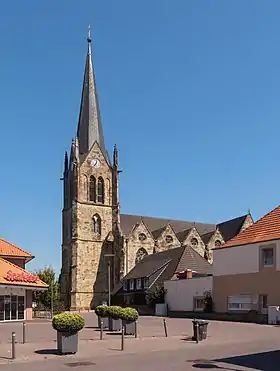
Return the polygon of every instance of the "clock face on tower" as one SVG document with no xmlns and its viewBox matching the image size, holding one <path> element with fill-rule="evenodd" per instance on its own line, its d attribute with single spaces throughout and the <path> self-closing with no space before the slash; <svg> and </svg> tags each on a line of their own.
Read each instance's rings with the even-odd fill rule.
<svg viewBox="0 0 280 371">
<path fill-rule="evenodd" d="M 94 158 L 91 162 L 91 166 L 96 169 L 100 167 L 100 161 L 96 158 Z"/>
</svg>

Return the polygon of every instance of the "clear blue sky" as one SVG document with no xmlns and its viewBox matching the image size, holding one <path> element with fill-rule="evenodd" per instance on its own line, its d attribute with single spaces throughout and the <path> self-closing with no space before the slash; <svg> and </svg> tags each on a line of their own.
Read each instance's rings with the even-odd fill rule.
<svg viewBox="0 0 280 371">
<path fill-rule="evenodd" d="M 279 149 L 280 127 L 280 2 L 276 0 L 231 0 L 144 0 L 140 1 L 122 0 L 72 0 L 24 1 L 1 2 L 0 21 L 0 43 L 1 47 L 0 72 L 0 121 L 1 153 L 0 214 L 1 236 L 36 255 L 34 262 L 29 265 L 30 270 L 50 264 L 58 271 L 60 264 L 62 190 L 61 178 L 64 152 L 70 148 L 71 138 L 75 135 L 80 101 L 81 87 L 85 61 L 87 24 L 92 24 L 94 58 L 107 148 L 110 152 L 115 142 L 120 149 L 121 179 L 121 212 L 215 223 L 246 213 L 250 207 L 255 220 L 280 203 L 280 153 Z"/>
</svg>

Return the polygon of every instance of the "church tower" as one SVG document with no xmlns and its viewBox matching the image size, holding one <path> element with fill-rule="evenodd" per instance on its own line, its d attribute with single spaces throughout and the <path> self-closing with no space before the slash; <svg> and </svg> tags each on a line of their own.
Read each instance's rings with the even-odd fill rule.
<svg viewBox="0 0 280 371">
<path fill-rule="evenodd" d="M 87 38 L 88 44 L 77 133 L 76 138 L 72 140 L 70 158 L 65 154 L 63 179 L 64 185 L 64 202 L 62 214 L 62 259 L 61 282 L 61 296 L 67 309 L 73 310 L 91 308 L 99 304 L 104 300 L 108 300 L 108 291 L 118 279 L 118 272 L 120 267 L 118 246 L 119 226 L 118 165 L 118 153 L 115 146 L 112 164 L 105 147 L 98 100 L 92 56 L 90 27 Z"/>
</svg>

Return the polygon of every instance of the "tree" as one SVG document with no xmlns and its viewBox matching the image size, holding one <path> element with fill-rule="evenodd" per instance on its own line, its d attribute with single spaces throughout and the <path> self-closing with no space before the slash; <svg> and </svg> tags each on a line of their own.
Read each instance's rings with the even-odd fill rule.
<svg viewBox="0 0 280 371">
<path fill-rule="evenodd" d="M 53 268 L 51 267 L 46 267 L 44 268 L 36 271 L 35 270 L 34 275 L 40 276 L 38 277 L 49 286 L 47 290 L 38 292 L 34 292 L 34 294 L 33 299 L 37 306 L 37 307 L 48 310 L 51 309 L 51 305 L 52 299 L 53 297 L 53 303 L 55 304 L 60 301 L 60 286 L 58 281 L 55 276 L 55 272 Z"/>
<path fill-rule="evenodd" d="M 147 303 L 150 307 L 154 307 L 156 303 L 157 304 L 160 304 L 165 302 L 165 296 L 166 290 L 163 288 L 165 287 L 159 286 L 157 284 L 154 291 L 147 293 L 146 297 L 146 301 Z"/>
</svg>

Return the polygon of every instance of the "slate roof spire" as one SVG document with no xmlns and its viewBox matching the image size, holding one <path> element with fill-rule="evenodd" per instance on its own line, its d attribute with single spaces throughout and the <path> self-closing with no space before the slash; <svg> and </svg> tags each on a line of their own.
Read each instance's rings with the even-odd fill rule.
<svg viewBox="0 0 280 371">
<path fill-rule="evenodd" d="M 89 25 L 88 30 L 88 36 L 87 38 L 88 46 L 82 91 L 82 96 L 81 101 L 77 135 L 79 143 L 79 154 L 87 154 L 95 141 L 97 141 L 105 157 L 107 158 L 107 153 L 105 147 L 102 127 L 99 106 L 95 77 L 92 59 L 91 38 L 91 30 Z"/>
</svg>

